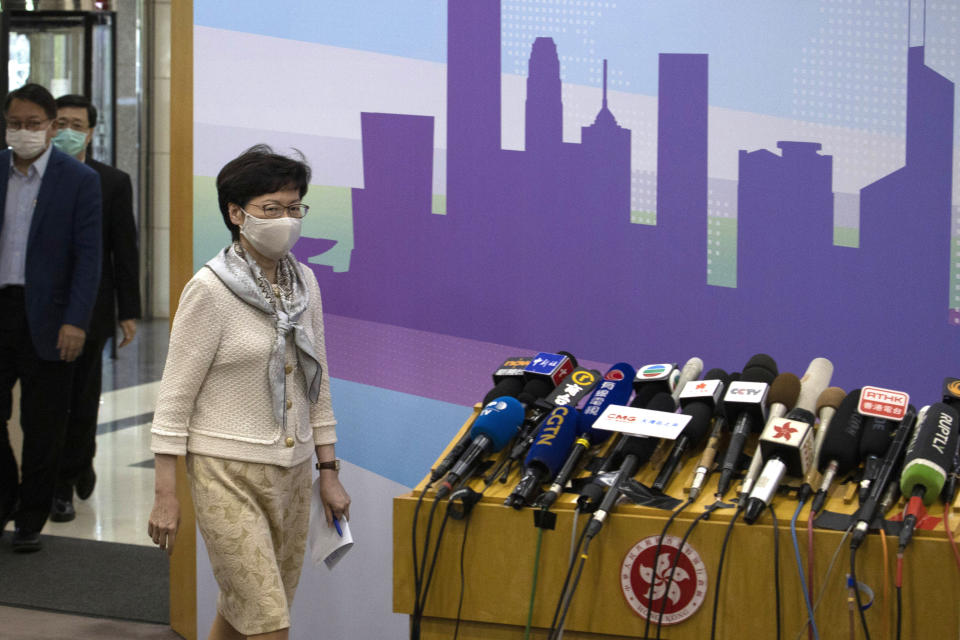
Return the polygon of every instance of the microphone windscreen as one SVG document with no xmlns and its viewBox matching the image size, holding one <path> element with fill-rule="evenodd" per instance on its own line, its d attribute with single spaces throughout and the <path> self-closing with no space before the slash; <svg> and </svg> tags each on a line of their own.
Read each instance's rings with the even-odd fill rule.
<svg viewBox="0 0 960 640">
<path fill-rule="evenodd" d="M 622 362 L 614 365 L 608 370 L 600 384 L 593 391 L 584 404 L 579 419 L 577 435 L 583 435 L 589 439 L 594 446 L 611 435 L 611 431 L 603 430 L 593 430 L 592 425 L 609 405 L 626 405 L 633 391 L 632 382 L 636 375 L 636 371 L 631 365 Z"/>
<path fill-rule="evenodd" d="M 644 408 L 655 411 L 671 412 L 671 413 L 676 411 L 677 406 L 674 400 L 670 394 L 662 391 L 660 393 L 656 394 Z"/>
<path fill-rule="evenodd" d="M 766 354 L 755 354 L 750 358 L 744 368 L 740 380 L 748 382 L 761 382 L 769 384 L 775 379 L 778 374 L 777 366 L 773 358 Z"/>
<path fill-rule="evenodd" d="M 483 406 L 487 404 L 495 398 L 503 396 L 517 397 L 523 389 L 525 383 L 521 376 L 510 376 L 502 379 L 487 393 L 482 402 Z"/>
<path fill-rule="evenodd" d="M 900 485 L 902 494 L 909 498 L 917 487 L 925 487 L 923 501 L 928 507 L 936 498 L 942 489 L 953 462 L 953 454 L 956 449 L 960 419 L 956 410 L 947 404 L 939 402 L 930 406 L 922 423 L 917 426 L 906 452 Z"/>
<path fill-rule="evenodd" d="M 577 430 L 578 419 L 581 413 L 575 408 L 571 407 L 558 407 L 545 419 L 525 459 L 525 466 L 529 466 L 536 461 L 548 467 L 550 477 L 558 473 L 565 460 L 572 446 Z"/>
<path fill-rule="evenodd" d="M 525 381 L 522 394 L 525 394 L 534 400 L 546 397 L 555 387 L 550 379 L 543 377 L 535 377 Z"/>
<path fill-rule="evenodd" d="M 845 391 L 838 387 L 828 387 L 818 396 L 816 407 L 816 413 L 819 415 L 824 408 L 829 407 L 834 409 L 838 409 L 846 395 Z"/>
<path fill-rule="evenodd" d="M 788 410 L 792 408 L 796 402 L 801 390 L 801 383 L 799 378 L 793 373 L 786 372 L 777 375 L 771 384 L 767 398 L 767 402 L 768 406 L 777 403 L 784 405 Z"/>
<path fill-rule="evenodd" d="M 522 405 L 517 399 L 507 396 L 502 396 L 485 405 L 471 427 L 471 437 L 475 439 L 481 435 L 486 435 L 491 441 L 494 451 L 500 451 L 514 435 L 524 418 L 524 409 Z"/>
<path fill-rule="evenodd" d="M 641 408 L 647 407 L 651 400 L 660 393 L 664 393 L 662 389 L 659 385 L 649 384 L 644 384 L 639 386 L 638 386 L 636 395 L 631 403 L 631 406 Z"/>
<path fill-rule="evenodd" d="M 722 369 L 718 368 L 713 368 L 705 373 L 702 380 L 721 380 L 725 386 L 729 383 L 730 377 L 728 373 Z"/>
<path fill-rule="evenodd" d="M 691 420 L 687 424 L 682 431 L 682 435 L 686 436 L 693 443 L 699 442 L 706 434 L 710 426 L 710 422 L 713 415 L 713 407 L 709 404 L 705 402 L 689 402 L 683 409 L 682 413 L 692 416 Z"/>
<path fill-rule="evenodd" d="M 571 353 L 567 351 L 558 351 L 557 354 L 565 356 L 569 359 L 574 369 L 579 366 L 578 362 L 575 356 Z"/>
<path fill-rule="evenodd" d="M 825 434 L 818 461 L 818 468 L 821 472 L 825 471 L 830 461 L 837 461 L 839 474 L 845 474 L 854 469 L 860 463 L 859 446 L 864 417 L 857 409 L 860 399 L 860 389 L 855 389 L 845 396 L 839 406 Z"/>
<path fill-rule="evenodd" d="M 862 460 L 870 456 L 880 457 L 884 456 L 892 440 L 893 433 L 899 423 L 883 418 L 868 416 L 864 420 L 859 446 L 859 452 Z"/>
</svg>

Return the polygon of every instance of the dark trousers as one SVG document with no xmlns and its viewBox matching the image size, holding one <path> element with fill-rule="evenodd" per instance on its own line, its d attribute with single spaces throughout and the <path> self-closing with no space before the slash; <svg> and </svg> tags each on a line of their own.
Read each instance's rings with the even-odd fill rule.
<svg viewBox="0 0 960 640">
<path fill-rule="evenodd" d="M 75 362 L 70 408 L 66 430 L 58 482 L 57 493 L 61 498 L 68 499 L 72 496 L 72 487 L 81 473 L 92 465 L 96 447 L 96 437 L 102 380 L 102 353 L 106 340 L 101 338 L 87 338 L 81 354 Z"/>
<path fill-rule="evenodd" d="M 47 361 L 40 358 L 34 349 L 27 321 L 22 287 L 5 287 L 0 290 L 0 510 L 19 498 L 19 508 L 16 513 L 16 525 L 26 530 L 41 530 L 51 509 L 68 411 L 73 369 L 73 364 L 60 361 Z M 21 386 L 20 419 L 23 436 L 20 476 L 18 483 L 17 467 L 10 441 L 7 424 L 12 414 L 12 390 L 18 378 Z"/>
</svg>

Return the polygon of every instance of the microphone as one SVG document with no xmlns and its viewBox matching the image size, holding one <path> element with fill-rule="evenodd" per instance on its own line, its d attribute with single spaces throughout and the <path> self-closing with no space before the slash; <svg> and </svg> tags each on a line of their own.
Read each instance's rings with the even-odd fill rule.
<svg viewBox="0 0 960 640">
<path fill-rule="evenodd" d="M 504 502 L 505 505 L 520 509 L 532 499 L 534 493 L 544 481 L 556 474 L 572 445 L 576 432 L 579 414 L 576 408 L 563 406 L 556 408 L 547 416 L 526 457 L 524 474 L 514 489 Z"/>
<path fill-rule="evenodd" d="M 659 438 L 643 436 L 624 436 L 617 442 L 618 454 L 610 453 L 607 458 L 608 463 L 617 455 L 621 458 L 620 469 L 615 480 L 621 483 L 635 474 L 638 468 L 647 462 L 651 458 L 659 443 Z M 593 511 L 599 500 L 604 487 L 599 478 L 601 472 L 597 472 L 589 483 L 584 486 L 577 503 L 581 511 L 588 512 Z M 673 399 L 669 393 L 661 392 L 652 398 L 645 408 L 650 410 L 671 413 L 675 411 L 676 407 Z M 624 470 L 630 472 L 622 478 Z M 607 496 L 611 495 L 608 489 Z"/>
<path fill-rule="evenodd" d="M 755 354 L 747 363 L 741 376 L 741 380 L 730 384 L 724 397 L 724 403 L 728 421 L 734 424 L 728 447 L 720 467 L 721 474 L 718 482 L 717 497 L 722 498 L 728 489 L 739 462 L 748 435 L 765 423 L 765 410 L 764 403 L 770 384 L 778 374 L 776 363 L 771 357 L 765 354 Z"/>
<path fill-rule="evenodd" d="M 799 496 L 799 502 L 804 503 L 814 491 L 813 486 L 819 484 L 820 477 L 817 465 L 820 459 L 820 452 L 823 441 L 840 404 L 847 394 L 839 387 L 830 387 L 823 390 L 818 397 L 816 407 L 819 424 L 814 436 L 814 449 L 813 460 L 815 464 L 811 466 L 800 489 Z"/>
<path fill-rule="evenodd" d="M 596 420 L 609 405 L 625 405 L 629 400 L 632 393 L 632 381 L 637 373 L 631 365 L 622 362 L 612 366 L 606 373 L 602 382 L 593 392 L 579 415 L 577 426 L 577 437 L 567 458 L 548 490 L 540 501 L 545 508 L 549 508 L 555 501 L 573 474 L 585 451 L 607 440 L 613 432 L 606 430 L 594 430 L 593 425 Z"/>
<path fill-rule="evenodd" d="M 821 509 L 834 479 L 838 474 L 845 475 L 857 467 L 860 461 L 859 452 L 859 443 L 865 417 L 856 410 L 860 400 L 861 389 L 854 389 L 842 399 L 835 414 L 829 424 L 829 428 L 820 428 L 824 434 L 820 453 L 817 459 L 817 469 L 823 474 L 821 482 L 810 508 L 817 514 Z"/>
<path fill-rule="evenodd" d="M 787 421 L 771 425 L 773 420 L 768 421 L 760 440 L 761 445 L 755 454 L 754 459 L 768 460 L 768 456 L 775 456 L 764 467 L 763 488 L 758 481 L 756 487 L 748 487 L 753 505 L 749 504 L 745 519 L 751 525 L 765 506 L 769 504 L 785 473 L 803 478 L 813 466 L 815 409 L 817 399 L 829 383 L 833 372 L 833 365 L 828 359 L 820 357 L 812 360 L 800 381 L 800 389 L 795 405 L 783 419 Z M 762 501 L 758 509 L 756 500 Z M 789 431 L 796 428 L 797 432 Z"/>
<path fill-rule="evenodd" d="M 517 431 L 523 419 L 523 406 L 517 399 L 507 396 L 496 399 L 487 404 L 476 418 L 471 428 L 471 443 L 447 474 L 437 492 L 436 499 L 441 499 L 449 495 L 454 485 L 473 471 L 476 464 L 490 453 L 501 450 Z"/>
<path fill-rule="evenodd" d="M 587 539 L 592 539 L 602 527 L 604 521 L 615 504 L 620 492 L 623 483 L 634 476 L 639 468 L 651 457 L 658 444 L 658 438 L 639 436 L 628 436 L 623 438 L 622 453 L 624 457 L 611 485 L 604 496 L 598 508 L 587 525 L 585 533 Z M 671 412 L 675 410 L 675 401 L 671 396 L 662 392 L 653 398 L 647 408 L 651 410 Z"/>
<path fill-rule="evenodd" d="M 943 489 L 943 497 L 945 504 L 950 505 L 952 504 L 960 484 L 960 439 L 958 439 L 958 446 L 953 458 L 952 471 L 948 476 Z M 944 379 L 943 388 L 943 397 L 942 401 L 949 406 L 960 412 L 960 379 L 956 378 L 948 377 Z"/>
<path fill-rule="evenodd" d="M 768 405 L 768 414 L 767 423 L 776 418 L 780 418 L 795 405 L 801 392 L 801 380 L 793 373 L 785 372 L 778 375 L 771 384 L 767 399 Z M 738 493 L 738 504 L 744 504 L 752 489 L 753 485 L 760 473 L 763 466 L 764 457 L 758 447 L 751 459 L 751 463 L 741 483 Z"/>
<path fill-rule="evenodd" d="M 715 456 L 719 447 L 719 443 L 726 426 L 725 409 L 722 397 L 716 407 L 712 428 L 703 451 L 694 472 L 694 476 L 689 489 L 689 500 L 696 500 L 700 493 L 709 473 L 713 469 Z M 740 379 L 740 372 L 734 372 L 722 378 L 726 386 Z"/>
<path fill-rule="evenodd" d="M 482 401 L 482 406 L 486 405 L 494 399 L 503 396 L 517 397 L 524 390 L 524 368 L 530 364 L 532 357 L 510 357 L 493 372 L 494 387 L 490 389 Z M 453 447 L 439 464 L 431 470 L 429 483 L 431 484 L 443 477 L 466 450 L 472 438 L 469 429 Z"/>
<path fill-rule="evenodd" d="M 870 487 L 878 472 L 883 456 L 886 452 L 897 424 L 885 418 L 865 417 L 863 429 L 859 446 L 859 452 L 864 464 L 863 474 L 860 484 L 858 495 L 861 502 L 865 500 L 870 491 Z"/>
<path fill-rule="evenodd" d="M 916 408 L 908 404 L 904 409 L 900 423 L 896 430 L 892 441 L 883 460 L 880 470 L 866 500 L 861 505 L 855 517 L 857 522 L 852 531 L 851 544 L 851 550 L 857 549 L 865 538 L 869 530 L 870 524 L 875 517 L 880 503 L 883 499 L 886 489 L 905 450 L 907 441 L 917 417 Z M 861 390 L 859 409 L 862 414 L 866 387 Z"/>
<path fill-rule="evenodd" d="M 909 497 L 899 538 L 899 547 L 901 552 L 910 542 L 922 505 L 930 506 L 941 492 L 952 463 L 957 444 L 960 421 L 957 410 L 944 403 L 934 403 L 928 410 L 924 420 L 919 423 L 907 448 L 900 483 L 901 494 Z"/>
<path fill-rule="evenodd" d="M 652 486 L 655 490 L 663 491 L 679 464 L 682 457 L 687 450 L 698 445 L 709 429 L 713 415 L 725 388 L 725 381 L 730 378 L 721 368 L 708 371 L 703 381 L 692 381 L 686 384 L 678 397 L 683 413 L 693 416 L 677 438 L 665 462 Z"/>
<path fill-rule="evenodd" d="M 536 401 L 534 411 L 528 409 L 521 433 L 509 454 L 508 459 L 511 464 L 524 456 L 529 448 L 533 443 L 537 429 L 544 417 L 556 407 L 563 406 L 575 407 L 600 381 L 600 375 L 598 371 L 577 367 L 566 376 L 549 394 L 545 399 Z"/>
<path fill-rule="evenodd" d="M 703 370 L 703 361 L 698 357 L 691 357 L 684 365 L 676 382 L 676 385 L 671 394 L 672 398 L 674 399 L 675 403 L 679 403 L 679 397 L 689 382 L 697 380 Z"/>
<path fill-rule="evenodd" d="M 761 454 L 766 461 L 761 474 L 749 495 L 744 512 L 744 520 L 749 524 L 753 524 L 772 499 L 784 475 L 803 476 L 812 464 L 813 448 L 813 414 L 803 409 L 794 408 L 786 417 L 769 420 L 761 434 L 757 455 Z"/>
</svg>

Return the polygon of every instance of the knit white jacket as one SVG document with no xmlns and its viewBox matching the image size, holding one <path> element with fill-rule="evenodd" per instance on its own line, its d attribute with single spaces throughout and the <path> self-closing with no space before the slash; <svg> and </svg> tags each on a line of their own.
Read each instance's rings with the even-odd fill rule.
<svg viewBox="0 0 960 640">
<path fill-rule="evenodd" d="M 275 339 L 274 319 L 235 296 L 209 268 L 203 267 L 184 287 L 174 321 L 151 432 L 153 453 L 183 455 L 188 452 L 236 460 L 273 464 L 288 467 L 298 464 L 312 456 L 315 445 L 336 443 L 335 421 L 330 398 L 330 377 L 326 360 L 320 292 L 313 270 L 299 264 L 311 301 L 299 320 L 301 326 L 311 338 L 323 374 L 318 403 L 312 404 L 308 400 L 304 373 L 298 365 L 292 335 L 288 337 L 286 351 L 286 377 L 287 428 L 274 419 L 267 368 Z"/>
</svg>

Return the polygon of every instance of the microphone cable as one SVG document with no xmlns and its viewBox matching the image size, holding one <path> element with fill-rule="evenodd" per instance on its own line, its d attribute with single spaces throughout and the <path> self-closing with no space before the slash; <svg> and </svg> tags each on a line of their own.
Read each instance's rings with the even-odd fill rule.
<svg viewBox="0 0 960 640">
<path fill-rule="evenodd" d="M 850 587 L 854 593 L 854 597 L 859 614 L 861 623 L 866 640 L 870 640 L 870 636 L 865 614 L 865 610 L 861 598 L 859 584 L 856 578 L 856 552 L 857 548 L 851 545 L 850 560 Z"/>
<path fill-rule="evenodd" d="M 460 570 L 460 589 L 455 627 L 453 636 L 453 640 L 457 639 L 461 620 L 463 603 L 465 588 L 465 569 L 464 565 L 465 553 L 465 547 L 467 539 L 467 534 L 471 520 L 467 517 L 464 527 L 463 537 L 461 543 L 459 568 Z"/>
<path fill-rule="evenodd" d="M 952 530 L 949 523 L 949 512 L 951 507 L 949 504 L 945 504 L 944 509 L 943 522 L 957 565 L 959 571 L 960 569 L 960 549 L 958 546 Z"/>
<path fill-rule="evenodd" d="M 768 506 L 772 520 L 772 529 L 774 537 L 774 576 L 776 611 L 776 626 L 777 630 L 776 639 L 780 640 L 781 636 L 781 598 L 780 581 L 779 558 L 779 533 L 777 520 L 772 501 Z"/>
<path fill-rule="evenodd" d="M 713 510 L 720 507 L 714 505 L 722 503 L 716 503 L 705 509 L 693 522 L 684 534 L 677 552 L 674 557 L 668 576 L 664 596 L 661 600 L 661 604 L 660 611 L 657 618 L 657 633 L 656 638 L 659 640 L 661 636 L 662 622 L 666 607 L 670 587 L 681 555 L 687 541 L 695 525 L 702 520 L 708 519 Z M 649 613 L 653 603 L 648 600 L 648 624 L 649 622 Z M 643 638 L 647 639 L 646 630 Z M 656 564 L 654 564 L 654 576 L 656 569 Z"/>
<path fill-rule="evenodd" d="M 879 533 L 881 542 L 883 567 L 882 582 L 883 587 L 882 594 L 882 601 L 881 611 L 885 614 L 883 615 L 884 625 L 884 638 L 890 638 L 890 622 L 888 613 L 889 601 L 889 579 L 888 570 L 889 552 L 885 529 L 881 526 Z"/>
<path fill-rule="evenodd" d="M 807 577 L 808 583 L 807 587 L 808 591 L 808 598 L 811 604 L 814 600 L 815 557 L 814 548 L 814 533 L 813 528 L 814 512 L 812 506 L 808 513 L 807 524 L 807 554 L 808 566 Z M 808 637 L 812 640 L 813 632 L 810 623 L 814 618 L 815 606 L 810 610 L 810 619 L 806 626 L 808 630 Z"/>
<path fill-rule="evenodd" d="M 796 561 L 806 607 L 808 612 L 809 627 L 815 640 L 819 640 L 819 635 L 814 616 L 810 591 L 804 575 L 803 564 L 798 540 L 796 523 L 804 504 L 803 500 L 799 502 L 790 522 L 790 529 Z M 808 554 L 812 556 L 812 549 L 808 549 Z"/>
<path fill-rule="evenodd" d="M 850 535 L 854 524 L 852 523 L 844 532 L 832 556 L 825 575 L 821 589 L 813 606 L 814 612 L 818 609 L 826 593 L 829 583 L 829 579 L 834 569 L 843 549 L 847 539 Z M 809 625 L 809 620 L 808 620 L 796 635 L 795 640 L 800 640 Z"/>
<path fill-rule="evenodd" d="M 414 509 L 411 535 L 414 576 L 415 598 L 413 618 L 411 625 L 411 639 L 416 640 L 419 636 L 419 623 L 420 613 L 419 604 L 422 588 L 422 570 L 418 565 L 417 536 L 419 513 L 426 494 L 433 484 L 431 479 L 421 492 Z M 435 500 L 430 511 L 424 543 L 424 561 L 429 551 L 429 538 L 436 507 L 439 501 Z"/>
<path fill-rule="evenodd" d="M 903 549 L 898 549 L 897 558 L 897 567 L 895 581 L 895 585 L 897 597 L 896 618 L 896 638 L 899 640 L 901 636 L 902 616 L 902 575 L 904 558 Z"/>
<path fill-rule="evenodd" d="M 736 521 L 742 512 L 744 511 L 745 505 L 738 505 L 735 512 L 729 524 L 725 533 L 718 562 L 717 577 L 715 584 L 710 639 L 715 640 L 716 636 L 716 626 L 718 606 L 720 583 L 722 576 L 723 563 L 729 540 L 731 534 Z"/>
<path fill-rule="evenodd" d="M 578 555 L 581 559 L 580 567 L 581 571 L 587 557 L 586 553 L 589 542 L 585 542 L 590 519 L 588 519 L 583 528 L 575 546 L 573 556 L 569 564 L 548 634 L 548 640 L 557 640 L 562 633 L 562 629 L 565 617 L 569 608 L 575 586 L 571 587 L 570 579 L 573 573 Z M 558 617 L 560 628 L 558 634 Z M 561 610 L 563 610 L 563 615 L 561 618 Z M 570 592 L 568 598 L 568 588 Z"/>
<path fill-rule="evenodd" d="M 645 623 L 643 638 L 647 640 L 649 636 L 649 631 L 652 614 L 653 590 L 654 592 L 656 570 L 663 540 L 673 521 L 678 515 L 696 500 L 695 496 L 694 498 L 690 498 L 678 508 L 672 512 L 670 517 L 665 524 L 658 539 L 652 564 L 654 577 L 651 580 L 647 598 L 647 603 L 648 610 Z M 669 592 L 669 584 L 666 591 Z M 672 571 L 670 576 L 672 580 Z"/>
<path fill-rule="evenodd" d="M 535 600 L 536 589 L 538 581 L 539 565 L 542 547 L 542 542 L 544 527 L 537 526 L 538 530 L 534 558 L 534 565 L 531 589 L 529 601 L 528 612 L 524 633 L 524 640 L 529 640 L 531 626 Z M 549 510 L 546 506 L 541 509 L 545 513 Z"/>
</svg>

